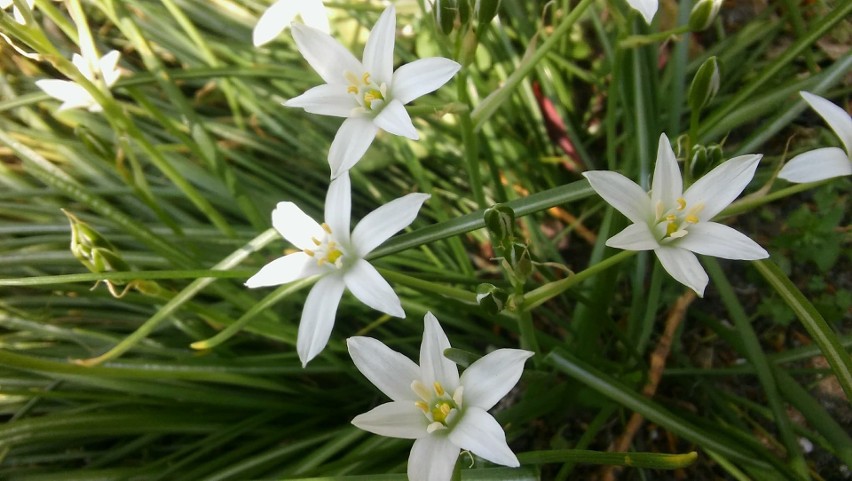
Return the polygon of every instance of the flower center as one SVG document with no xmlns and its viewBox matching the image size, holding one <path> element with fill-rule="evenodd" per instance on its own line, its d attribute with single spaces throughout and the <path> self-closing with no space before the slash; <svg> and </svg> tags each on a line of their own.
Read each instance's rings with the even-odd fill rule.
<svg viewBox="0 0 852 481">
<path fill-rule="evenodd" d="M 660 200 L 655 207 L 656 213 L 655 230 L 660 239 L 664 241 L 668 239 L 677 239 L 687 235 L 689 225 L 699 223 L 699 213 L 704 209 L 704 203 L 699 203 L 690 207 L 682 196 L 681 197 L 676 200 L 677 205 L 673 208 L 667 208 Z"/>
<path fill-rule="evenodd" d="M 364 72 L 360 77 L 351 71 L 347 71 L 344 76 L 349 83 L 347 88 L 347 92 L 355 96 L 356 100 L 361 108 L 367 111 L 376 112 L 382 109 L 385 102 L 387 93 L 387 86 L 385 83 L 377 84 L 371 80 L 371 76 L 369 72 Z"/>
<path fill-rule="evenodd" d="M 425 416 L 430 422 L 427 428 L 427 433 L 432 433 L 439 430 L 448 429 L 457 418 L 458 414 L 462 407 L 462 399 L 463 387 L 459 386 L 451 396 L 444 389 L 438 381 L 434 382 L 432 390 L 428 389 L 420 380 L 415 380 L 411 385 L 411 389 L 421 400 L 414 403 L 423 412 Z"/>
<path fill-rule="evenodd" d="M 312 236 L 312 241 L 316 247 L 315 249 L 304 249 L 303 252 L 316 259 L 319 266 L 326 264 L 339 268 L 342 267 L 344 253 L 340 250 L 339 246 L 332 238 L 332 231 L 327 223 L 323 223 L 322 227 L 325 234 L 322 239 L 318 239 Z"/>
</svg>

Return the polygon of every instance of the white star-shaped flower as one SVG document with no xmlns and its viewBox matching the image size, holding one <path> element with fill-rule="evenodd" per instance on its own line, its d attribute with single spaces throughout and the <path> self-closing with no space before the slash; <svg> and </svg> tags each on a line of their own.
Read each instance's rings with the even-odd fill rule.
<svg viewBox="0 0 852 481">
<path fill-rule="evenodd" d="M 407 472 L 410 481 L 449 481 L 460 450 L 467 450 L 493 463 L 513 467 L 519 466 L 518 460 L 507 444 L 502 427 L 488 411 L 513 388 L 521 376 L 525 361 L 534 353 L 517 349 L 498 349 L 477 360 L 459 376 L 457 366 L 442 354 L 450 345 L 437 320 L 431 313 L 426 313 L 419 365 L 375 339 L 367 337 L 352 337 L 347 340 L 350 355 L 359 371 L 392 400 L 354 418 L 352 422 L 358 428 L 384 436 L 415 440 L 409 458 Z"/>
<path fill-rule="evenodd" d="M 253 42 L 255 46 L 261 46 L 271 41 L 281 33 L 285 28 L 289 26 L 296 16 L 300 16 L 305 24 L 325 33 L 329 33 L 330 29 L 327 13 L 323 4 L 322 0 L 278 0 L 269 7 L 261 16 L 253 31 Z"/>
<path fill-rule="evenodd" d="M 634 223 L 605 242 L 607 246 L 633 251 L 653 250 L 663 266 L 670 275 L 702 296 L 709 278 L 694 253 L 730 259 L 753 260 L 768 257 L 768 253 L 756 243 L 731 227 L 710 221 L 741 193 L 751 180 L 760 161 L 761 155 L 744 155 L 726 161 L 697 181 L 684 192 L 682 180 L 675 156 L 667 138 L 664 133 L 660 138 L 651 192 L 647 193 L 637 184 L 619 173 L 608 171 L 592 171 L 584 173 L 594 190 L 607 202 Z"/>
<path fill-rule="evenodd" d="M 285 106 L 302 108 L 307 112 L 346 118 L 333 140 L 328 156 L 332 179 L 349 170 L 364 154 L 380 129 L 415 140 L 419 137 L 404 105 L 421 96 L 437 89 L 449 80 L 460 68 L 459 63 L 440 57 L 420 59 L 393 70 L 393 56 L 396 18 L 394 7 L 390 6 L 383 13 L 371 32 L 364 50 L 362 61 L 358 61 L 350 52 L 328 34 L 305 25 L 294 24 L 292 28 L 295 41 L 304 58 L 326 83 L 310 89 L 303 94 L 284 102 Z"/>
<path fill-rule="evenodd" d="M 50 96 L 63 102 L 57 111 L 62 111 L 75 108 L 85 108 L 92 112 L 100 112 L 102 108 L 85 88 L 74 81 L 53 79 L 37 80 L 36 85 Z M 118 79 L 120 75 L 117 65 L 120 55 L 119 51 L 113 50 L 99 59 L 86 57 L 75 53 L 72 57 L 72 62 L 82 75 L 90 81 L 106 89 L 110 88 Z"/>
<path fill-rule="evenodd" d="M 303 365 L 320 353 L 327 343 L 332 329 L 338 304 L 346 287 L 362 302 L 372 308 L 396 317 L 405 317 L 400 300 L 388 283 L 364 257 L 394 234 L 410 224 L 429 195 L 420 193 L 412 193 L 387 203 L 365 216 L 350 233 L 351 197 L 349 176 L 347 172 L 331 182 L 325 204 L 325 223 L 319 224 L 291 202 L 280 202 L 272 214 L 272 225 L 283 237 L 302 250 L 277 259 L 266 265 L 244 284 L 250 288 L 278 285 L 317 275 L 322 276 L 309 293 L 303 309 L 297 339 L 297 350 Z"/>
<path fill-rule="evenodd" d="M 813 182 L 852 174 L 852 119 L 846 110 L 819 96 L 804 91 L 799 93 L 811 107 L 825 120 L 840 139 L 845 148 L 845 152 L 838 147 L 827 147 L 817 149 L 797 155 L 786 164 L 779 173 L 779 177 L 788 181 L 798 183 Z"/>
</svg>

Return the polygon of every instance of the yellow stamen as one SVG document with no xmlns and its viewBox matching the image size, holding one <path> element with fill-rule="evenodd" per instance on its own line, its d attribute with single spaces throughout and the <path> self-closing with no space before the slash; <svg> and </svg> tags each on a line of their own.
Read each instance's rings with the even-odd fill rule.
<svg viewBox="0 0 852 481">
<path fill-rule="evenodd" d="M 346 71 L 344 75 L 344 76 L 349 83 L 353 86 L 355 86 L 359 83 L 359 79 L 354 73 L 350 71 Z"/>
<path fill-rule="evenodd" d="M 325 258 L 319 258 L 317 261 L 317 265 L 320 266 L 321 266 L 328 260 Z"/>
<path fill-rule="evenodd" d="M 355 85 L 349 85 L 347 89 L 347 93 L 354 94 L 358 94 L 359 90 Z"/>
<path fill-rule="evenodd" d="M 431 411 L 434 421 L 437 422 L 444 423 L 449 413 L 451 412 L 452 408 L 448 403 L 444 402 L 443 403 L 437 404 Z"/>
<path fill-rule="evenodd" d="M 445 392 L 445 391 L 439 382 L 435 381 L 434 383 L 434 387 L 435 391 L 438 395 L 439 396 L 443 396 Z"/>
<path fill-rule="evenodd" d="M 311 257 L 313 257 L 315 256 L 315 252 L 309 249 L 305 249 L 302 251 Z"/>
<path fill-rule="evenodd" d="M 673 214 L 668 214 L 670 215 L 666 216 L 666 220 L 671 223 L 676 221 L 676 216 Z"/>
<path fill-rule="evenodd" d="M 320 225 L 326 233 L 331 234 L 332 234 L 332 230 L 331 229 L 327 223 L 324 223 Z"/>
<path fill-rule="evenodd" d="M 428 406 L 425 402 L 421 401 L 416 401 L 415 404 L 417 408 L 424 412 L 424 414 L 428 414 L 429 410 Z"/>
<path fill-rule="evenodd" d="M 673 222 L 669 222 L 666 227 L 666 235 L 667 237 L 672 235 L 673 233 L 677 231 L 677 223 Z"/>
<path fill-rule="evenodd" d="M 694 224 L 699 222 L 699 218 L 695 215 L 693 214 L 691 214 L 686 216 L 685 221 L 688 223 Z"/>
<path fill-rule="evenodd" d="M 677 203 L 678 205 L 677 210 L 681 210 L 685 209 L 686 205 L 686 203 L 685 199 L 681 197 L 677 199 Z"/>
<path fill-rule="evenodd" d="M 316 237 L 312 237 L 311 239 L 313 243 L 317 246 L 321 246 L 321 241 L 319 241 Z"/>
<path fill-rule="evenodd" d="M 365 85 L 368 85 L 370 82 L 370 74 L 369 72 L 365 72 L 362 76 L 362 80 Z"/>
</svg>

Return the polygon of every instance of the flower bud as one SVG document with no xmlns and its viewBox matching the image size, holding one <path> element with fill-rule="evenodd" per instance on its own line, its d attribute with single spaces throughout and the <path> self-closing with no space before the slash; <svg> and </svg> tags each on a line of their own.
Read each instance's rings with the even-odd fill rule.
<svg viewBox="0 0 852 481">
<path fill-rule="evenodd" d="M 694 111 L 700 110 L 707 106 L 713 99 L 718 91 L 720 84 L 720 76 L 718 66 L 717 58 L 714 55 L 705 61 L 699 68 L 695 75 L 689 89 L 688 96 L 688 101 L 690 108 Z"/>
<path fill-rule="evenodd" d="M 689 30 L 695 32 L 705 30 L 710 26 L 715 19 L 721 7 L 723 0 L 700 0 L 693 8 L 691 11 L 688 23 Z"/>
<path fill-rule="evenodd" d="M 514 238 L 515 214 L 512 208 L 504 204 L 498 204 L 486 209 L 484 216 L 484 222 L 493 242 L 502 248 L 507 250 Z"/>
<path fill-rule="evenodd" d="M 504 293 L 497 287 L 491 284 L 484 283 L 478 285 L 476 291 L 477 292 L 476 297 L 477 303 L 490 314 L 496 314 L 504 310 L 506 297 Z"/>
<path fill-rule="evenodd" d="M 511 251 L 511 263 L 514 273 L 518 280 L 523 282 L 532 273 L 533 267 L 532 259 L 527 245 L 520 243 L 513 243 Z"/>
<path fill-rule="evenodd" d="M 475 0 L 473 12 L 475 20 L 477 24 L 477 30 L 483 30 L 494 18 L 497 14 L 498 9 L 500 5 L 500 0 Z"/>
</svg>

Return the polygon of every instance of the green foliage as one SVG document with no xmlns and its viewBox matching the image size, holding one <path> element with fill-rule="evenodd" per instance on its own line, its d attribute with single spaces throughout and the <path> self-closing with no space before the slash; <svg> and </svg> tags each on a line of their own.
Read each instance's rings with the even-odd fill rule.
<svg viewBox="0 0 852 481">
<path fill-rule="evenodd" d="M 622 479 L 675 479 L 665 469 L 683 469 L 689 479 L 833 480 L 852 460 L 848 408 L 851 293 L 847 179 L 793 187 L 771 175 L 783 157 L 839 142 L 796 95 L 803 89 L 848 106 L 851 57 L 844 53 L 852 2 L 727 3 L 713 16 L 714 1 L 686 2 L 665 5 L 650 27 L 622 1 L 442 1 L 427 14 L 421 2 L 399 2 L 394 66 L 437 55 L 455 59 L 465 67 L 451 83 L 407 106 L 421 138 L 416 142 L 382 132 L 353 171 L 353 222 L 408 191 L 432 194 L 410 229 L 375 249 L 369 257 L 401 297 L 407 319 L 391 318 L 344 295 L 327 350 L 303 369 L 295 352 L 298 324 L 312 278 L 267 290 L 245 288 L 245 279 L 292 247 L 272 229 L 268 213 L 281 201 L 292 201 L 319 219 L 329 181 L 326 156 L 340 121 L 280 105 L 319 83 L 287 30 L 264 48 L 251 45 L 251 29 L 271 1 L 38 0 L 34 10 L 15 0 L 27 21 L 20 25 L 8 11 L 0 17 L 0 30 L 34 61 L 3 42 L 0 48 L 0 334 L 0 479 L 403 479 L 411 442 L 368 434 L 350 425 L 352 418 L 382 402 L 382 395 L 355 369 L 347 352 L 346 337 L 367 334 L 416 360 L 424 313 L 435 312 L 455 347 L 444 355 L 463 366 L 497 348 L 518 347 L 535 351 L 519 384 L 493 410 L 523 466 L 514 470 L 462 455 L 461 479 L 587 479 L 618 464 Z M 764 153 L 755 181 L 721 217 L 772 252 L 771 261 L 705 263 L 713 278 L 705 297 L 682 306 L 686 288 L 673 280 L 649 252 L 615 251 L 605 245 L 627 222 L 600 199 L 580 175 L 585 170 L 615 170 L 649 189 L 656 142 L 663 131 L 676 142 L 686 176 L 695 179 L 735 154 Z M 333 35 L 357 54 L 384 6 L 378 2 L 328 2 Z M 109 90 L 85 81 L 69 60 L 90 40 L 100 53 L 121 50 L 122 78 Z M 33 83 L 40 79 L 72 79 L 83 84 L 104 111 L 64 110 Z M 635 412 L 646 420 L 621 452 L 604 452 L 626 431 Z M 801 438 L 815 445 L 813 453 L 801 450 Z M 88 33 L 74 22 L 85 17 Z"/>
</svg>

